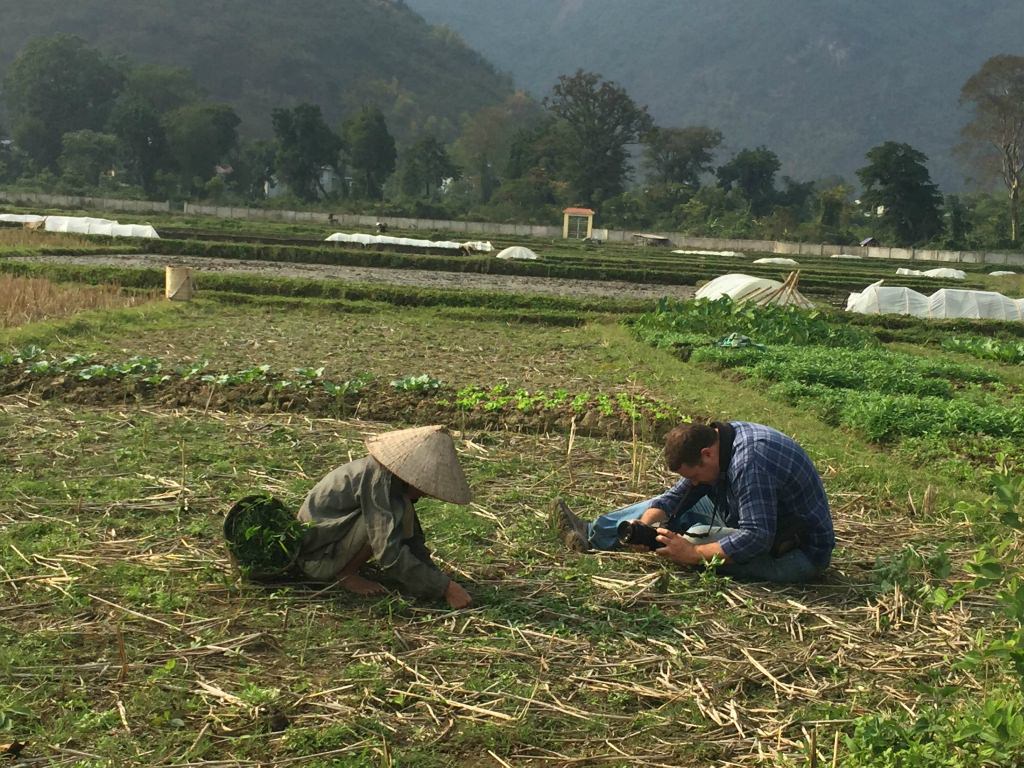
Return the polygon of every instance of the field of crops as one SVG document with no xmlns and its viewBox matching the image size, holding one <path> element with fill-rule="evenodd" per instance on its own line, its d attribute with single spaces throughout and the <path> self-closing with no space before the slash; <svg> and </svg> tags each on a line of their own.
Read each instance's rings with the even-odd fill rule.
<svg viewBox="0 0 1024 768">
<path fill-rule="evenodd" d="M 753 252 L 732 257 L 676 253 L 660 248 L 644 248 L 621 244 L 594 244 L 555 240 L 538 240 L 525 243 L 542 256 L 534 262 L 500 261 L 489 255 L 450 255 L 414 252 L 382 246 L 365 247 L 321 241 L 334 230 L 314 225 L 291 225 L 263 222 L 223 221 L 207 217 L 187 218 L 169 215 L 145 219 L 164 233 L 164 239 L 139 243 L 147 252 L 169 256 L 190 256 L 293 265 L 331 265 L 603 281 L 613 280 L 669 286 L 699 284 L 731 270 L 781 280 L 791 271 L 791 267 L 753 264 L 758 257 L 773 255 Z M 897 267 L 921 268 L 921 263 L 908 261 L 844 260 L 800 255 L 801 291 L 840 306 L 849 294 L 881 279 L 928 293 L 945 286 L 993 290 L 1021 289 L 1020 278 L 990 278 L 987 273 L 999 268 L 992 265 L 955 265 L 969 274 L 965 281 L 896 275 Z M 450 239 L 459 235 L 448 232 L 395 232 L 417 238 Z M 496 250 L 521 241 L 492 238 Z M 123 254 L 123 241 L 110 241 L 110 245 Z"/>
<path fill-rule="evenodd" d="M 753 310 L 724 303 L 633 302 L 208 274 L 197 301 L 90 310 L 0 329 L 0 746 L 25 766 L 688 766 L 1014 766 L 1024 757 L 1024 582 L 1020 578 L 1024 387 L 1020 325 L 843 316 L 835 311 Z M 838 546 L 828 577 L 813 586 L 776 587 L 681 570 L 639 554 L 578 555 L 562 549 L 548 518 L 559 495 L 588 517 L 656 494 L 673 480 L 660 464 L 660 439 L 668 427 L 693 416 L 767 422 L 799 439 L 822 472 L 835 516 Z M 233 501 L 255 490 L 269 491 L 295 510 L 312 484 L 336 465 L 362 455 L 365 436 L 427 422 L 449 424 L 476 497 L 469 508 L 425 500 L 417 506 L 437 561 L 470 589 L 475 604 L 459 612 L 390 594 L 378 600 L 299 583 L 259 586 L 240 581 L 223 548 L 223 517 Z M 160 288 L 159 270 L 29 263 L 15 256 L 0 260 L 0 273 L 73 284 L 115 282 L 131 290 Z M 589 252 L 567 246 L 558 260 L 586 262 Z M 722 347 L 718 342 L 734 332 L 750 339 L 748 346 Z M 635 251 L 624 249 L 608 259 L 635 268 Z M 643 254 L 644 270 L 670 257 Z"/>
</svg>

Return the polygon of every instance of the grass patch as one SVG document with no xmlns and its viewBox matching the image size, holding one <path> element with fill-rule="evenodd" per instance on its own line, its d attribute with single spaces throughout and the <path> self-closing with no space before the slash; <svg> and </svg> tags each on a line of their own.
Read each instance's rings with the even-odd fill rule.
<svg viewBox="0 0 1024 768">
<path fill-rule="evenodd" d="M 0 742 L 27 740 L 30 760 L 83 764 L 245 762 L 360 765 L 477 765 L 488 751 L 511 765 L 547 764 L 564 756 L 582 764 L 807 763 L 806 734 L 817 728 L 820 761 L 831 761 L 833 738 L 840 734 L 840 764 L 865 765 L 892 729 L 884 722 L 871 732 L 866 720 L 906 711 L 892 702 L 979 720 L 972 703 L 999 692 L 1006 671 L 993 667 L 980 674 L 953 664 L 982 629 L 995 630 L 991 595 L 971 596 L 945 614 L 927 599 L 936 587 L 955 588 L 971 553 L 974 531 L 951 510 L 955 502 L 976 497 L 976 488 L 770 398 L 761 387 L 682 360 L 638 341 L 616 321 L 567 327 L 486 321 L 445 315 L 451 308 L 374 306 L 376 314 L 340 311 L 316 300 L 236 304 L 207 300 L 101 313 L 4 331 L 5 346 L 36 340 L 55 354 L 92 354 L 110 364 L 138 356 L 180 363 L 205 357 L 219 371 L 319 369 L 339 382 L 369 372 L 380 382 L 425 373 L 472 397 L 513 409 L 521 397 L 643 391 L 686 414 L 743 418 L 772 424 L 797 437 L 822 469 L 833 504 L 840 547 L 831 576 L 821 585 L 774 589 L 673 569 L 650 557 L 630 554 L 575 556 L 562 550 L 547 522 L 551 499 L 564 494 L 587 517 L 652 496 L 670 482 L 656 445 L 627 439 L 454 425 L 459 453 L 477 497 L 470 508 L 423 501 L 418 510 L 436 558 L 475 594 L 474 609 L 457 613 L 394 596 L 376 602 L 297 584 L 256 587 L 236 580 L 221 537 L 224 515 L 235 500 L 254 491 L 270 492 L 294 510 L 318 478 L 337 465 L 362 455 L 364 436 L 417 421 L 416 410 L 365 420 L 359 412 L 336 418 L 308 412 L 126 403 L 92 406 L 28 391 L 0 397 L 0 465 L 7 502 L 0 512 Z M 906 545 L 935 562 L 942 547 L 942 569 L 897 556 Z M 927 516 L 919 500 L 929 482 L 939 489 Z"/>
</svg>

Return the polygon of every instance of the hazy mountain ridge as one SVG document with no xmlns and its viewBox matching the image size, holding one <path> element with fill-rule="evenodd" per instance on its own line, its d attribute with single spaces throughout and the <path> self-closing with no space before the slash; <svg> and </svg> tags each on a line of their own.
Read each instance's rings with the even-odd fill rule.
<svg viewBox="0 0 1024 768">
<path fill-rule="evenodd" d="M 0 71 L 6 67 L 31 37 L 65 33 L 74 34 L 110 53 L 124 55 L 130 60 L 189 68 L 213 99 L 232 104 L 244 121 L 243 131 L 268 135 L 271 109 L 307 101 L 320 104 L 329 121 L 335 122 L 367 102 L 382 107 L 398 135 L 410 135 L 424 128 L 437 131 L 443 138 L 453 138 L 461 115 L 500 100 L 511 91 L 509 81 L 447 29 L 433 29 L 403 3 L 386 0 L 148 0 L 144 3 L 127 0 L 0 0 Z"/>
<path fill-rule="evenodd" d="M 961 186 L 964 174 L 950 154 L 966 114 L 958 107 L 959 89 L 987 58 L 998 53 L 1024 53 L 1018 31 L 1024 27 L 1024 4 L 1017 0 L 969 0 L 957 3 L 914 0 L 893 4 L 872 0 L 832 0 L 826 4 L 801 0 L 568 0 L 520 0 L 514 4 L 488 0 L 409 0 L 409 4 L 432 22 L 449 24 L 500 68 L 511 72 L 518 84 L 538 95 L 546 94 L 558 75 L 585 68 L 622 83 L 664 125 L 704 123 L 723 130 L 727 152 L 762 143 L 780 154 L 785 172 L 803 179 L 839 173 L 852 180 L 868 149 L 885 140 L 906 141 L 929 155 L 933 175 L 947 190 Z"/>
</svg>

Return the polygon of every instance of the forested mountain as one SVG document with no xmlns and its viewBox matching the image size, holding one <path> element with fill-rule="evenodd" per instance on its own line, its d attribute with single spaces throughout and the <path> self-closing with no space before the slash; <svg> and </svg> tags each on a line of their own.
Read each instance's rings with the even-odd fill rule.
<svg viewBox="0 0 1024 768">
<path fill-rule="evenodd" d="M 270 135 L 270 111 L 304 102 L 319 104 L 332 124 L 369 103 L 382 108 L 395 135 L 403 139 L 430 130 L 446 140 L 454 138 L 462 114 L 499 101 L 511 92 L 511 83 L 449 30 L 432 28 L 402 2 L 385 0 L 101 0 L 0 0 L 0 76 L 30 38 L 61 33 L 73 34 L 111 54 L 120 54 L 134 61 L 188 68 L 212 99 L 232 105 L 243 120 L 242 131 L 251 135 Z"/>
<path fill-rule="evenodd" d="M 780 155 L 784 173 L 806 180 L 840 173 L 851 182 L 868 149 L 887 140 L 909 143 L 927 154 L 933 177 L 948 191 L 963 185 L 965 175 L 951 153 L 966 115 L 958 106 L 959 89 L 987 58 L 998 53 L 1023 54 L 1024 3 L 1019 0 L 635 0 L 407 0 L 431 22 L 448 24 L 498 67 L 512 73 L 518 84 L 540 97 L 549 92 L 558 75 L 584 68 L 621 83 L 663 126 L 705 124 L 724 132 L 722 155 L 763 144 Z"/>
</svg>

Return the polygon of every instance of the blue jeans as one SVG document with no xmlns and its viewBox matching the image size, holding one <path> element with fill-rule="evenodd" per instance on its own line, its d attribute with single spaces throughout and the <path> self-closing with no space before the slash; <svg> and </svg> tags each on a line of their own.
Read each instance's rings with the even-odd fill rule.
<svg viewBox="0 0 1024 768">
<path fill-rule="evenodd" d="M 811 581 L 821 575 L 822 569 L 814 565 L 802 550 L 795 549 L 777 558 L 767 552 L 742 563 L 732 563 L 718 567 L 718 573 L 744 580 L 765 581 L 780 583 L 801 583 Z M 593 549 L 608 551 L 619 549 L 617 530 L 620 522 L 637 519 L 649 508 L 653 498 L 614 511 L 601 516 L 588 524 L 588 540 Z M 696 503 L 693 507 L 665 526 L 674 532 L 683 534 L 694 525 L 708 525 L 712 523 L 713 503 L 706 497 Z M 719 528 L 717 535 L 706 540 L 712 541 L 730 533 L 733 529 Z"/>
<path fill-rule="evenodd" d="M 588 524 L 588 537 L 591 548 L 608 551 L 619 549 L 617 531 L 619 522 L 638 519 L 650 506 L 653 499 L 650 499 L 607 513 Z M 675 533 L 683 533 L 693 525 L 710 523 L 713 510 L 713 505 L 710 499 L 706 497 L 700 500 L 690 509 L 673 522 L 664 525 Z"/>
</svg>

